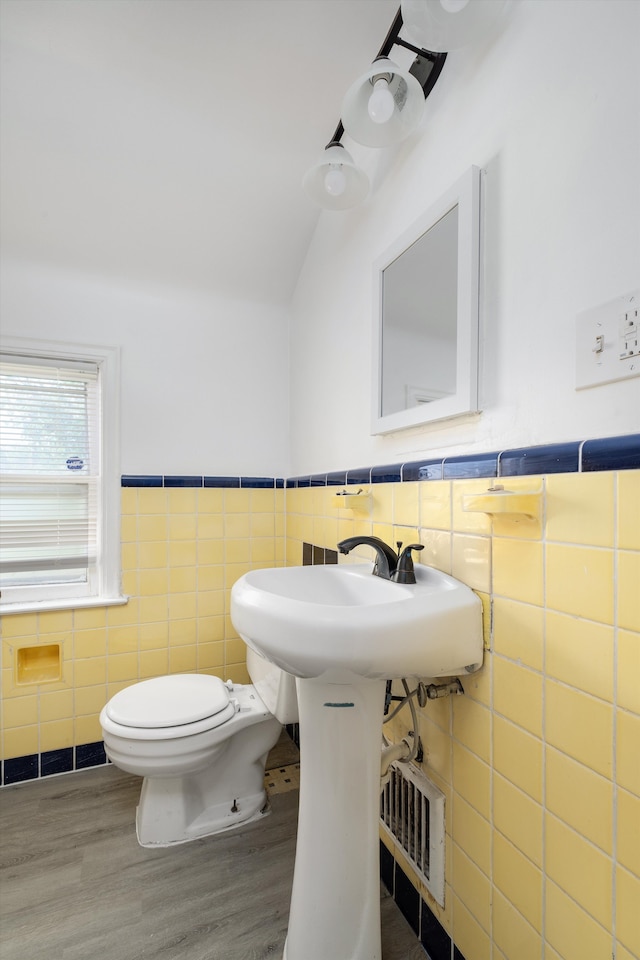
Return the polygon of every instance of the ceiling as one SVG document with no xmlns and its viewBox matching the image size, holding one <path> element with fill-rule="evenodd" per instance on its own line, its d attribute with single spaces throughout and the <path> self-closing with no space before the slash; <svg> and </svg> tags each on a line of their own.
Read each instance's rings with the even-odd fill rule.
<svg viewBox="0 0 640 960">
<path fill-rule="evenodd" d="M 2 48 L 2 254 L 108 276 L 148 286 L 160 283 L 218 292 L 222 296 L 288 304 L 320 212 L 301 190 L 301 177 L 322 151 L 338 123 L 342 98 L 349 84 L 367 68 L 382 43 L 399 5 L 398 0 L 0 0 Z"/>
</svg>

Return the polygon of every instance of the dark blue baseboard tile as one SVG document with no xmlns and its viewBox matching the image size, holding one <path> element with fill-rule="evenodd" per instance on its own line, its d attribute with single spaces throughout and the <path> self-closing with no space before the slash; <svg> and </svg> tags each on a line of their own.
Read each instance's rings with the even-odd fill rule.
<svg viewBox="0 0 640 960">
<path fill-rule="evenodd" d="M 8 785 L 30 780 L 37 779 L 39 775 L 39 754 L 34 754 L 21 757 L 8 759 L 3 761 L 3 785 Z"/>
<path fill-rule="evenodd" d="M 124 475 L 121 479 L 122 487 L 148 487 L 297 488 L 450 479 L 495 478 L 556 473 L 623 470 L 640 468 L 640 433 L 623 436 L 516 448 L 484 453 L 477 453 L 307 475 L 286 478 L 257 477 Z"/>
<path fill-rule="evenodd" d="M 102 740 L 94 743 L 85 744 L 21 757 L 7 759 L 2 762 L 2 787 L 22 782 L 35 780 L 49 776 L 102 765 L 108 762 Z"/>
<path fill-rule="evenodd" d="M 41 777 L 50 776 L 56 774 L 69 772 L 74 769 L 74 747 L 69 747 L 51 751 L 44 752 L 40 756 Z"/>
<path fill-rule="evenodd" d="M 394 888 L 394 899 L 401 912 L 418 938 L 420 935 L 421 909 L 422 901 L 419 892 L 413 885 L 397 863 L 395 865 Z"/>
<path fill-rule="evenodd" d="M 102 765 L 108 762 L 102 741 L 76 746 L 75 750 L 76 752 L 75 769 L 85 769 L 89 767 Z"/>
<path fill-rule="evenodd" d="M 392 897 L 394 894 L 394 870 L 395 862 L 392 854 L 381 840 L 380 843 L 380 877 L 382 882 Z"/>
<path fill-rule="evenodd" d="M 452 942 L 451 938 L 401 868 L 394 860 L 394 856 L 380 840 L 380 876 L 382 881 L 415 933 L 430 960 L 451 960 L 453 946 L 455 960 L 465 960 L 463 954 Z"/>
<path fill-rule="evenodd" d="M 451 938 L 426 903 L 421 901 L 421 925 L 420 940 L 428 955 L 431 960 L 451 960 Z M 464 959 L 458 950 L 460 960 Z"/>
</svg>

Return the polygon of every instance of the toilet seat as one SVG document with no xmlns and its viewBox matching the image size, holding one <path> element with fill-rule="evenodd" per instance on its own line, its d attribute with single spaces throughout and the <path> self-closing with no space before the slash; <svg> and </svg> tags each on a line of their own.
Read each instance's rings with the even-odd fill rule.
<svg viewBox="0 0 640 960">
<path fill-rule="evenodd" d="M 137 736 L 143 739 L 160 739 L 185 736 L 214 729 L 228 721 L 236 713 L 238 706 L 237 701 L 230 698 L 229 689 L 220 678 L 207 675 L 179 674 L 155 678 L 134 684 L 115 694 L 103 711 L 110 722 L 119 726 L 122 737 Z"/>
</svg>

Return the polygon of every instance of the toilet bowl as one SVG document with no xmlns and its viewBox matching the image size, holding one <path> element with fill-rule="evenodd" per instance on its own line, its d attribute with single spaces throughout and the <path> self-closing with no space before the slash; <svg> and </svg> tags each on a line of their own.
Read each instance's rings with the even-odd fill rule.
<svg viewBox="0 0 640 960">
<path fill-rule="evenodd" d="M 248 648 L 246 660 L 252 684 L 237 684 L 204 674 L 184 674 L 159 677 L 131 685 L 113 696 L 100 713 L 106 755 L 118 768 L 144 778 L 135 818 L 138 842 L 144 847 L 169 846 L 224 831 L 259 818 L 269 812 L 264 783 L 266 757 L 278 739 L 284 723 L 298 722 L 295 680 Z"/>
</svg>

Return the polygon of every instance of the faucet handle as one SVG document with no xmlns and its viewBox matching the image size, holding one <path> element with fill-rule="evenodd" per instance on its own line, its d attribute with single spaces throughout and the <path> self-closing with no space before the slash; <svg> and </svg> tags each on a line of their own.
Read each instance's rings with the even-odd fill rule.
<svg viewBox="0 0 640 960">
<path fill-rule="evenodd" d="M 416 583 L 415 574 L 412 555 L 412 551 L 420 551 L 424 549 L 424 545 L 420 544 L 411 544 L 406 546 L 400 555 L 396 570 L 393 578 L 397 583 L 412 584 Z M 400 554 L 401 543 L 398 543 L 398 550 Z"/>
<path fill-rule="evenodd" d="M 407 555 L 410 557 L 412 551 L 420 551 L 424 549 L 424 544 L 411 544 L 406 546 L 402 552 L 402 556 Z M 399 542 L 399 547 L 403 546 Z"/>
</svg>

